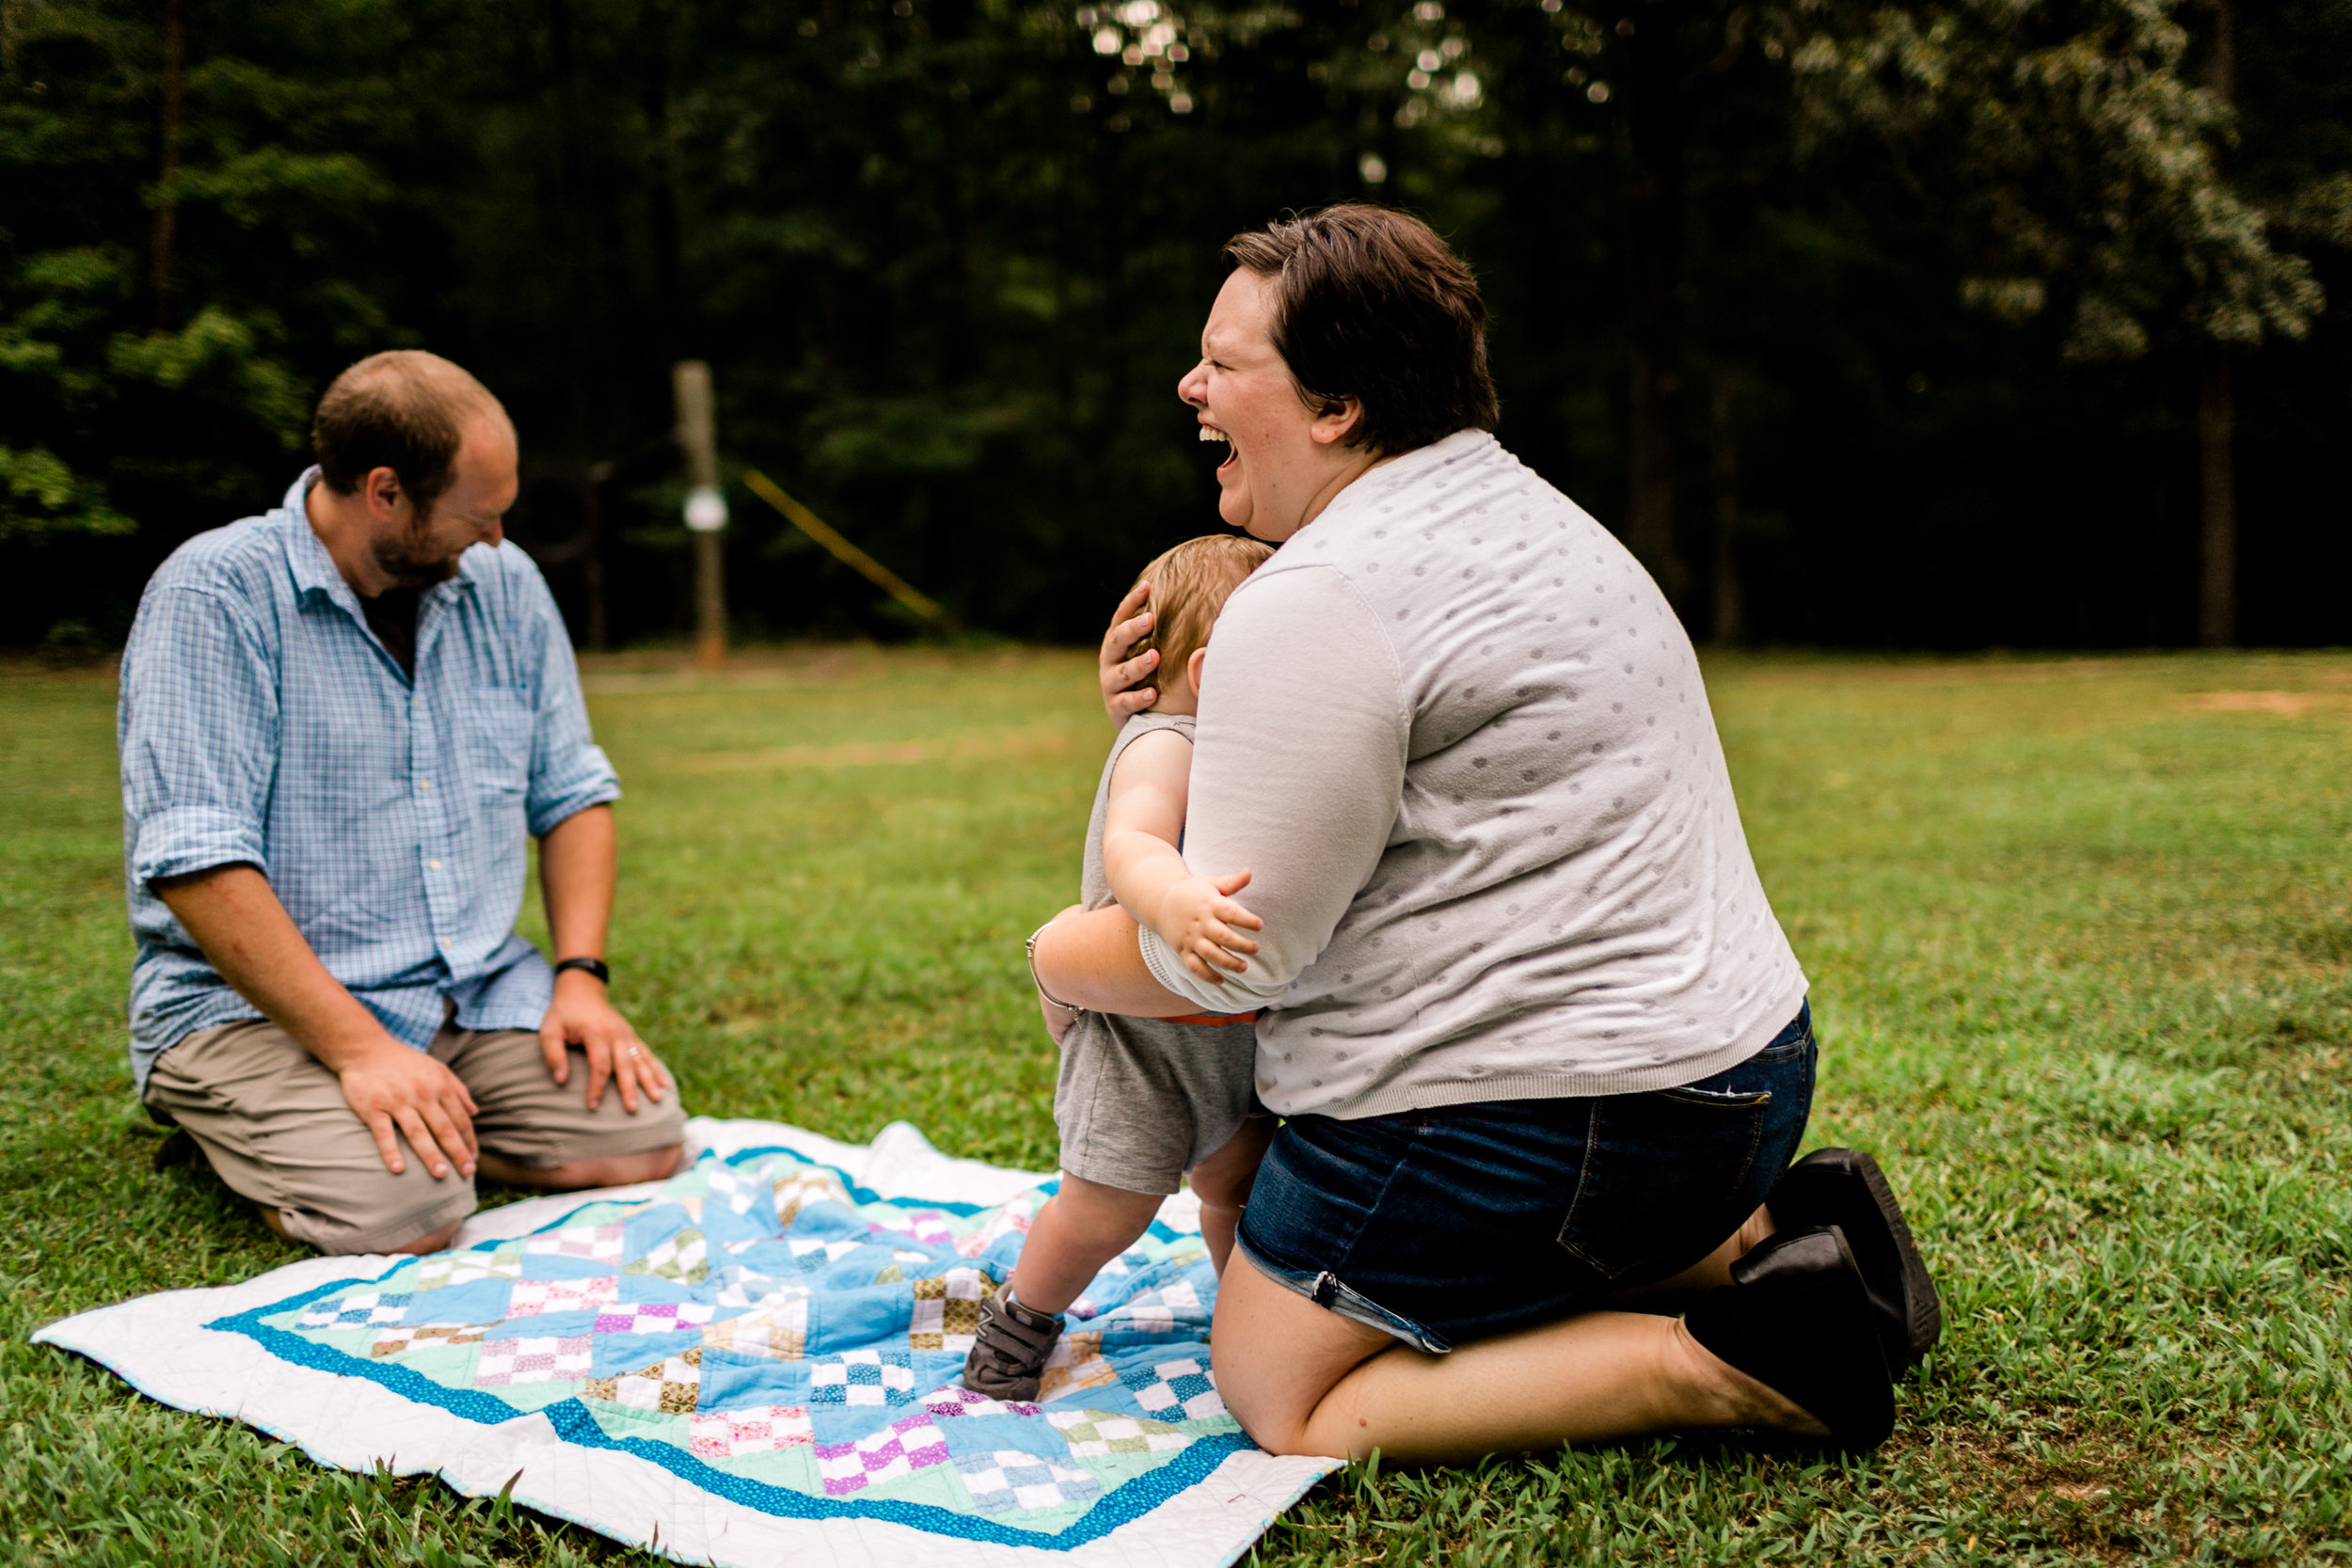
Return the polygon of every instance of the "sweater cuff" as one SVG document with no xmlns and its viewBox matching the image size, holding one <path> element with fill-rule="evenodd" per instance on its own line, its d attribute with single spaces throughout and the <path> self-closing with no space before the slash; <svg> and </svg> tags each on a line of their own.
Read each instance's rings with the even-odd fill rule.
<svg viewBox="0 0 2352 1568">
<path fill-rule="evenodd" d="M 1228 1015 L 1257 1010 L 1274 1005 L 1285 988 L 1266 982 L 1255 959 L 1250 960 L 1251 968 L 1218 984 L 1199 979 L 1187 970 L 1174 949 L 1150 928 L 1138 923 L 1138 946 L 1147 970 L 1164 989 L 1197 1003 L 1204 1012 Z"/>
</svg>

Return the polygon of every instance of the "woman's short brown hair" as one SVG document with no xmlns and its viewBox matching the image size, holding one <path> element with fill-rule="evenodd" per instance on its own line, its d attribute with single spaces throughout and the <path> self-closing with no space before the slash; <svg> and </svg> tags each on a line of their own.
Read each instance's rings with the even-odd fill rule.
<svg viewBox="0 0 2352 1568">
<path fill-rule="evenodd" d="M 1149 607 L 1155 618 L 1152 631 L 1131 647 L 1125 657 L 1134 657 L 1148 649 L 1158 648 L 1162 657 L 1144 683 L 1155 690 L 1166 689 L 1165 681 L 1181 678 L 1194 652 L 1207 643 L 1213 626 L 1230 595 L 1275 550 L 1269 545 L 1238 533 L 1200 536 L 1170 548 L 1147 565 L 1136 579 L 1151 583 Z"/>
<path fill-rule="evenodd" d="M 1319 409 L 1345 396 L 1359 400 L 1363 412 L 1347 443 L 1390 454 L 1412 451 L 1466 428 L 1491 430 L 1500 418 L 1485 341 L 1486 311 L 1470 270 L 1426 224 L 1406 213 L 1345 202 L 1236 235 L 1223 248 L 1228 262 L 1275 281 L 1277 304 L 1271 337 L 1309 407 Z"/>
</svg>

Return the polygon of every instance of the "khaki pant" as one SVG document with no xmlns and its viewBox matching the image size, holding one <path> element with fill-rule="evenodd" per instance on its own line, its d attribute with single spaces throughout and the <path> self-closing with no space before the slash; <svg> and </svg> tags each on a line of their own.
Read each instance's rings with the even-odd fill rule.
<svg viewBox="0 0 2352 1568">
<path fill-rule="evenodd" d="M 403 1245 L 469 1216 L 477 1207 L 473 1180 L 455 1172 L 437 1180 L 410 1148 L 401 1175 L 387 1171 L 373 1133 L 344 1100 L 338 1077 L 276 1024 L 249 1020 L 188 1035 L 160 1055 L 150 1075 L 145 1102 L 191 1133 L 222 1180 L 241 1195 L 277 1212 L 287 1235 L 328 1254 L 369 1253 Z M 586 1056 L 576 1049 L 568 1085 L 554 1084 L 534 1031 L 442 1028 L 428 1049 L 464 1083 L 480 1110 L 472 1124 L 479 1147 L 518 1164 L 544 1168 L 579 1159 L 644 1153 L 680 1145 L 685 1118 L 675 1092 L 659 1103 L 643 1096 L 633 1117 L 610 1085 L 594 1113 L 585 1106 Z"/>
</svg>

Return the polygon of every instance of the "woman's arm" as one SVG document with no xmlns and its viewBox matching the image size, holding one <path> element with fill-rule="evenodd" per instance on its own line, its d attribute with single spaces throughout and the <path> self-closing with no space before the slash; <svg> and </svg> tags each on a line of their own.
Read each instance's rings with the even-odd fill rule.
<svg viewBox="0 0 2352 1568">
<path fill-rule="evenodd" d="M 1074 905 L 1041 932 L 1032 957 L 1041 990 L 1053 1000 L 1086 1009 L 1135 1017 L 1172 1018 L 1200 1013 L 1202 1005 L 1165 989 L 1145 965 L 1138 945 L 1138 926 L 1116 905 L 1088 913 Z"/>
<path fill-rule="evenodd" d="M 1250 871 L 1249 905 L 1265 927 L 1247 971 L 1219 983 L 1193 977 L 1163 941 L 1136 929 L 1120 911 L 1104 911 L 1057 923 L 1038 944 L 1039 974 L 1055 995 L 1078 1006 L 1138 1016 L 1241 1011 L 1274 1003 L 1322 949 L 1380 860 L 1398 810 L 1409 728 L 1394 657 L 1374 617 L 1338 572 L 1305 567 L 1254 578 L 1235 593 L 1220 617 L 1209 652 L 1190 778 L 1184 857 L 1193 874 L 1215 878 Z"/>
</svg>

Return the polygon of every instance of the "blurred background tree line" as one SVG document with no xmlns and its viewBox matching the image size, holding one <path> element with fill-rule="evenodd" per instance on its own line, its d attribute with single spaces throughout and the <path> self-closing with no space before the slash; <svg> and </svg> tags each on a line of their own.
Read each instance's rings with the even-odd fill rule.
<svg viewBox="0 0 2352 1568">
<path fill-rule="evenodd" d="M 756 466 L 979 631 L 1088 640 L 1137 564 L 1170 540 L 1216 527 L 1210 466 L 1173 394 L 1219 278 L 1218 242 L 1287 208 L 1369 198 L 1427 215 L 1481 271 L 1509 447 L 1629 539 L 1704 638 L 1862 645 L 2097 645 L 2352 641 L 2343 451 L 2352 403 L 2352 0 L 1316 0 L 1296 4 L 870 0 L 0 0 L 0 645 L 103 649 L 123 634 L 147 572 L 183 537 L 272 504 L 303 465 L 309 403 L 342 364 L 382 346 L 428 346 L 473 368 L 515 411 L 527 467 L 513 533 L 539 557 L 583 644 L 676 635 L 692 621 L 668 366 L 711 361 L 727 471 Z M 752 635 L 903 635 L 904 614 L 737 486 L 726 557 L 738 629 Z"/>
</svg>

